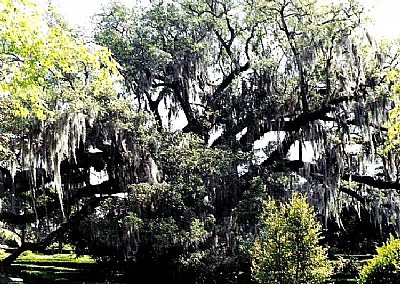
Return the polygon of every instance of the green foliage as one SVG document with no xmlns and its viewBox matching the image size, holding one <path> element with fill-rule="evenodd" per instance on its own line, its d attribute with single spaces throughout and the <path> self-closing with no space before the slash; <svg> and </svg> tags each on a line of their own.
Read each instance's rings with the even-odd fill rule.
<svg viewBox="0 0 400 284">
<path fill-rule="evenodd" d="M 6 253 L 4 249 L 0 249 L 0 259 L 3 259 L 9 255 L 10 254 Z"/>
<path fill-rule="evenodd" d="M 373 259 L 369 261 L 367 265 L 361 270 L 358 282 L 360 284 L 379 284 L 377 283 L 393 284 L 398 283 L 400 275 L 400 239 L 394 239 L 392 236 L 388 242 L 381 247 L 376 248 L 378 253 Z"/>
<path fill-rule="evenodd" d="M 163 259 L 168 254 L 168 263 L 173 263 L 180 273 L 191 275 L 191 279 L 198 277 L 209 277 L 226 258 L 222 258 L 227 249 L 227 244 L 221 245 L 217 241 L 213 241 L 215 232 L 221 230 L 221 235 L 227 236 L 222 225 L 217 225 L 215 204 L 216 204 L 216 187 L 220 188 L 225 185 L 221 179 L 227 175 L 237 156 L 228 150 L 209 148 L 197 135 L 177 133 L 161 133 L 156 136 L 158 140 L 144 140 L 138 139 L 139 145 L 145 145 L 151 148 L 162 171 L 162 181 L 152 184 L 145 182 L 134 183 L 128 186 L 128 192 L 125 197 L 109 199 L 102 202 L 93 214 L 81 221 L 79 228 L 81 234 L 74 242 L 79 250 L 88 248 L 90 253 L 103 261 L 127 261 L 131 259 Z M 133 133 L 145 136 L 140 128 L 131 127 Z M 195 277 L 193 273 L 200 274 Z"/>
<path fill-rule="evenodd" d="M 164 142 L 160 146 L 160 159 L 163 166 L 166 180 L 170 182 L 176 182 L 184 184 L 195 183 L 201 184 L 204 176 L 208 174 L 223 175 L 228 172 L 233 164 L 246 159 L 249 155 L 241 152 L 233 153 L 228 149 L 225 150 L 221 149 L 208 147 L 198 135 L 177 133 L 164 136 Z"/>
<path fill-rule="evenodd" d="M 39 160 L 53 183 L 47 194 L 38 193 L 34 181 L 25 192 L 15 195 L 16 202 L 4 203 L 11 207 L 18 203 L 28 213 L 35 211 L 37 207 L 44 206 L 54 200 L 53 189 L 58 195 L 62 212 L 63 210 L 63 198 L 60 171 L 61 159 L 76 159 L 75 151 L 86 138 L 86 126 L 92 126 L 95 119 L 104 120 L 105 116 L 109 124 L 112 118 L 126 113 L 128 104 L 118 98 L 116 87 L 119 77 L 117 66 L 108 49 L 100 46 L 90 46 L 79 36 L 67 27 L 57 15 L 52 8 L 44 5 L 36 5 L 34 0 L 0 0 L 0 43 L 2 47 L 0 51 L 0 121 L 0 158 L 3 165 L 11 166 L 11 172 L 32 169 L 30 177 L 35 179 Z M 37 240 L 37 231 L 31 229 L 30 224 L 24 225 L 25 241 Z M 59 217 L 52 220 L 60 223 Z M 9 226 L 18 231 L 19 227 Z M 6 198 L 15 194 L 5 194 Z M 19 145 L 18 151 L 13 145 Z M 15 207 L 10 211 L 15 213 Z"/>
<path fill-rule="evenodd" d="M 0 41 L 4 47 L 0 54 L 0 93 L 4 99 L 0 105 L 0 120 L 5 121 L 0 130 L 0 145 L 9 132 L 19 138 L 12 146 L 23 170 L 44 167 L 48 175 L 54 176 L 55 192 L 44 183 L 38 191 L 28 190 L 17 201 L 30 213 L 38 215 L 36 207 L 54 208 L 54 193 L 69 206 L 66 214 L 72 214 L 84 205 L 89 195 L 77 193 L 96 188 L 103 201 L 79 221 L 79 235 L 72 232 L 66 236 L 80 251 L 88 250 L 95 256 L 126 262 L 140 260 L 179 264 L 183 270 L 213 273 L 222 262 L 231 268 L 242 257 L 247 260 L 249 249 L 252 245 L 255 278 L 262 283 L 318 283 L 328 277 L 332 270 L 326 259 L 326 250 L 318 246 L 320 227 L 303 197 L 295 195 L 290 204 L 281 206 L 272 201 L 261 207 L 268 194 L 283 200 L 291 192 L 286 189 L 298 186 L 301 173 L 308 182 L 313 178 L 324 178 L 322 187 L 317 187 L 321 180 L 306 185 L 316 189 L 312 198 L 331 199 L 319 207 L 323 213 L 339 208 L 332 201 L 336 196 L 337 173 L 343 173 L 352 159 L 343 159 L 338 146 L 355 135 L 338 135 L 356 127 L 375 124 L 379 119 L 369 120 L 369 103 L 376 98 L 365 91 L 363 56 L 371 51 L 357 51 L 359 31 L 361 9 L 356 1 L 288 0 L 230 0 L 216 1 L 202 0 L 150 1 L 149 6 L 130 9 L 115 1 L 95 18 L 97 25 L 94 33 L 95 43 L 109 47 L 89 47 L 49 10 L 42 14 L 32 2 L 25 0 L 0 0 Z M 295 141 L 312 142 L 313 148 L 321 152 L 315 165 L 296 164 L 305 171 L 287 172 L 297 165 L 285 159 Z M 273 163 L 255 158 L 255 142 L 267 133 L 286 131 L 285 137 L 269 144 L 264 151 Z M 46 216 L 40 217 L 40 224 L 26 229 L 29 241 L 39 239 L 42 228 L 57 228 L 61 219 L 46 210 Z M 107 174 L 108 180 L 97 187 L 90 183 L 92 167 Z M 354 117 L 344 113 L 344 109 L 354 110 L 353 101 L 367 97 L 354 112 L 356 116 L 351 128 L 344 125 Z M 188 124 L 182 132 L 171 132 L 173 122 L 184 115 Z M 144 177 L 151 166 L 158 175 L 150 181 Z M 117 94 L 114 85 L 118 78 L 118 69 L 124 77 Z M 263 225 L 259 238 L 254 243 L 259 219 Z M 72 122 L 67 116 L 75 113 L 82 115 Z M 377 74 L 379 68 L 372 59 L 369 63 Z M 388 73 L 389 80 L 396 80 L 395 73 Z M 29 157 L 19 151 L 29 149 Z M 32 130 L 32 135 L 26 135 L 25 129 Z M 33 130 L 47 135 L 37 136 Z M 91 154 L 90 148 L 101 150 Z M 355 94 L 362 87 L 362 96 Z M 340 104 L 349 101 L 345 108 Z"/>
<path fill-rule="evenodd" d="M 2 239 L 4 243 L 4 241 L 12 241 L 16 243 L 16 244 L 20 244 L 21 243 L 21 239 L 19 235 L 15 232 L 6 228 L 5 227 L 3 223 L 0 223 L 2 227 L 0 229 L 0 239 Z"/>
<path fill-rule="evenodd" d="M 0 93 L 2 97 L 0 105 L 2 125 L 0 129 L 0 135 L 5 138 L 8 131 L 12 132 L 41 121 L 49 121 L 48 128 L 66 113 L 101 114 L 116 112 L 122 108 L 122 103 L 118 102 L 114 86 L 119 77 L 116 63 L 111 57 L 110 51 L 103 47 L 90 48 L 74 33 L 66 28 L 66 24 L 61 21 L 51 7 L 46 9 L 28 0 L 1 0 L 0 5 L 0 42 L 2 46 L 0 53 Z"/>
<path fill-rule="evenodd" d="M 264 214 L 262 217 L 262 227 L 259 238 L 256 239 L 252 251 L 253 263 L 252 261 L 254 278 L 260 283 L 300 284 L 301 283 L 322 283 L 331 275 L 333 270 L 330 262 L 327 258 L 326 249 L 319 245 L 321 226 L 316 220 L 315 214 L 306 202 L 306 198 L 295 193 L 289 203 L 285 204 L 277 204 L 277 202 L 271 200 L 265 203 Z"/>
<path fill-rule="evenodd" d="M 58 246 L 60 246 L 59 242 L 54 242 L 46 248 L 49 250 L 51 250 L 56 251 L 60 249 L 60 247 Z M 64 251 L 70 251 L 70 252 L 75 250 L 75 249 L 72 245 L 68 244 L 63 244 L 61 248 Z"/>
<path fill-rule="evenodd" d="M 357 278 L 357 277 L 359 273 L 361 265 L 362 267 L 362 262 L 355 257 L 351 256 L 348 258 L 344 258 L 340 256 L 337 260 L 332 261 L 335 278 L 336 279 L 345 278 L 349 278 L 353 279 Z"/>
<path fill-rule="evenodd" d="M 392 94 L 393 92 L 392 98 L 394 105 L 393 109 L 389 112 L 388 134 L 389 142 L 387 146 L 387 151 L 399 151 L 400 147 L 400 124 L 399 120 L 400 114 L 400 69 L 396 66 L 390 66 L 391 70 L 386 73 L 386 78 L 391 88 Z M 400 43 L 398 40 L 396 44 L 391 44 L 392 49 L 396 51 L 395 53 L 395 57 L 398 57 L 400 53 Z"/>
</svg>

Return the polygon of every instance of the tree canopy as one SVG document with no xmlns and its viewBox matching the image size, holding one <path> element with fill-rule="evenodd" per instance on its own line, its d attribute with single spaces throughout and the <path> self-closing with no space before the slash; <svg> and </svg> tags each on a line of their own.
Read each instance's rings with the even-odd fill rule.
<svg viewBox="0 0 400 284">
<path fill-rule="evenodd" d="M 64 22 L 51 9 L 47 11 L 29 1 L 19 1 L 3 0 L 1 4 L 1 20 L 0 39 L 2 44 L 1 55 L 1 108 L 2 122 L 1 131 L 2 161 L 0 197 L 5 199 L 2 205 L 3 220 L 13 219 L 12 224 L 36 223 L 33 230 L 40 240 L 39 233 L 44 228 L 50 229 L 56 224 L 48 220 L 42 221 L 46 214 L 57 208 L 65 215 L 64 209 L 65 199 L 65 185 L 62 180 L 61 163 L 66 159 L 73 162 L 76 158 L 76 150 L 80 144 L 85 143 L 86 133 L 86 126 L 91 124 L 94 119 L 110 112 L 121 111 L 123 103 L 119 102 L 114 87 L 119 75 L 116 62 L 111 58 L 110 50 L 98 46 L 89 47 L 77 34 L 67 28 Z M 33 237 L 23 232 L 19 234 L 22 243 Z M 47 202 L 53 204 L 48 211 Z"/>
<path fill-rule="evenodd" d="M 199 0 L 153 1 L 145 6 L 126 7 L 115 0 L 95 16 L 94 44 L 87 43 L 84 38 L 69 28 L 51 8 L 39 7 L 29 1 L 3 0 L 0 7 L 1 71 L 1 125 L 2 164 L 0 180 L 1 220 L 21 238 L 21 247 L 13 256 L 25 249 L 45 247 L 49 243 L 60 238 L 101 259 L 136 263 L 137 273 L 146 265 L 157 265 L 172 277 L 178 271 L 182 281 L 195 270 L 197 282 L 245 277 L 250 271 L 250 256 L 247 248 L 258 234 L 263 200 L 270 198 L 285 202 L 296 190 L 304 193 L 322 223 L 342 225 L 342 210 L 349 208 L 368 213 L 376 226 L 399 234 L 398 132 L 398 103 L 399 97 L 398 42 L 377 41 L 368 34 L 366 15 L 360 1 L 278 0 Z"/>
</svg>

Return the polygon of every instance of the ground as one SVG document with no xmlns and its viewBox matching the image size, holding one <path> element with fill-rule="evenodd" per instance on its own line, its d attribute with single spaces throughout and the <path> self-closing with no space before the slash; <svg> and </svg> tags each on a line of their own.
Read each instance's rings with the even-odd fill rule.
<svg viewBox="0 0 400 284">
<path fill-rule="evenodd" d="M 112 283 L 124 283 L 123 275 L 117 271 L 108 269 L 103 265 L 98 263 L 92 258 L 88 256 L 82 256 L 78 257 L 74 254 L 58 254 L 50 255 L 35 253 L 28 251 L 21 255 L 8 271 L 0 277 L 0 284 L 5 283 L 35 283 L 39 284 L 54 283 L 60 283 L 91 284 L 104 283 L 109 280 Z M 372 255 L 358 255 L 356 256 L 336 256 L 335 264 L 341 272 L 334 275 L 329 283 L 336 284 L 355 284 L 358 271 Z M 3 253 L 0 258 L 7 255 Z"/>
</svg>

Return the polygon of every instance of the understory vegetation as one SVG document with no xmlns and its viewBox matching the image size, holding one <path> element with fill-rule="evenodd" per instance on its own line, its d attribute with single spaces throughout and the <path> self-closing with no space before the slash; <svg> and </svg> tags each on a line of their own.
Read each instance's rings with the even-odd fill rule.
<svg viewBox="0 0 400 284">
<path fill-rule="evenodd" d="M 359 279 L 358 283 L 361 284 L 387 283 L 389 284 L 394 283 L 398 283 L 399 279 L 400 243 L 400 239 L 394 239 L 392 236 L 383 246 L 377 248 L 377 255 L 361 270 Z"/>
<path fill-rule="evenodd" d="M 275 201 L 270 201 L 265 204 L 262 219 L 262 223 L 259 235 L 255 241 L 252 253 L 253 265 L 253 274 L 258 283 L 304 284 L 319 283 L 324 283 L 333 273 L 332 263 L 328 260 L 327 253 L 327 249 L 319 245 L 321 230 L 321 226 L 316 220 L 315 215 L 307 203 L 306 198 L 295 194 L 287 204 L 281 204 L 277 205 Z"/>
</svg>

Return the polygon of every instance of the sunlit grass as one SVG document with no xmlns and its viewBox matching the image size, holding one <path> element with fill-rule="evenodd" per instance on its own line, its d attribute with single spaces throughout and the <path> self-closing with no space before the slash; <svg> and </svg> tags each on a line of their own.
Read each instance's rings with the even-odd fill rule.
<svg viewBox="0 0 400 284">
<path fill-rule="evenodd" d="M 58 254 L 48 255 L 44 254 L 34 253 L 30 251 L 28 251 L 24 253 L 16 260 L 17 263 L 32 262 L 48 262 L 52 263 L 63 262 L 73 263 L 92 264 L 97 263 L 94 259 L 89 256 L 85 255 L 79 257 L 75 254 Z"/>
<path fill-rule="evenodd" d="M 26 251 L 13 263 L 10 269 L 10 275 L 17 275 L 29 283 L 38 283 L 42 284 L 51 283 L 104 283 L 103 281 L 106 276 L 99 270 L 95 260 L 89 256 L 78 256 L 75 254 L 55 254 L 51 255 L 36 253 L 30 251 Z M 1 253 L 0 258 L 4 258 L 10 254 Z M 99 273 L 92 273 L 95 271 Z"/>
</svg>

